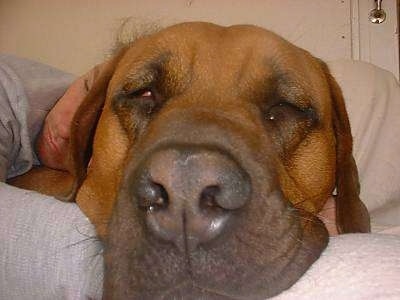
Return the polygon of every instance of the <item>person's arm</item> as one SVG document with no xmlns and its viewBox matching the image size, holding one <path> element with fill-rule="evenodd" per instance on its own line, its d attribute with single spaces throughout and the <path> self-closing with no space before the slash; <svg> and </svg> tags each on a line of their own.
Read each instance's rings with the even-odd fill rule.
<svg viewBox="0 0 400 300">
<path fill-rule="evenodd" d="M 335 201 L 334 196 L 330 196 L 332 197 L 329 197 L 323 208 L 319 213 L 318 216 L 324 224 L 328 231 L 330 236 L 335 236 L 339 234 L 338 231 L 336 221 L 336 205 Z"/>
</svg>

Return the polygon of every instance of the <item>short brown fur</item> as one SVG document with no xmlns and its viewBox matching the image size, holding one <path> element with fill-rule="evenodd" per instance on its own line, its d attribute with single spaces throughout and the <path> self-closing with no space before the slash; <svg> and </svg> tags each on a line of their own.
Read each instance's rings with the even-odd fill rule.
<svg viewBox="0 0 400 300">
<path fill-rule="evenodd" d="M 369 232 L 369 216 L 360 199 L 357 172 L 352 155 L 352 136 L 341 91 L 325 64 L 270 32 L 252 25 L 222 27 L 206 23 L 186 23 L 171 27 L 149 36 L 141 38 L 119 52 L 101 75 L 76 114 L 72 127 L 71 160 L 70 174 L 75 180 L 70 189 L 69 199 L 75 201 L 96 227 L 97 233 L 107 243 L 105 295 L 106 299 L 178 297 L 184 294 L 196 297 L 227 298 L 243 297 L 256 299 L 274 295 L 293 284 L 319 255 L 327 243 L 327 232 L 316 216 L 335 187 L 337 188 L 337 216 L 340 233 Z M 146 267 L 135 257 L 137 249 L 149 247 L 142 229 L 142 215 L 127 202 L 130 176 L 141 159 L 165 140 L 176 140 L 194 144 L 212 142 L 225 147 L 248 169 L 260 199 L 269 199 L 257 205 L 271 205 L 271 209 L 296 211 L 287 218 L 300 225 L 290 233 L 295 239 L 278 238 L 274 235 L 285 227 L 286 221 L 273 221 L 285 225 L 265 224 L 260 236 L 271 237 L 262 241 L 245 240 L 250 244 L 268 249 L 268 242 L 281 249 L 289 261 L 279 279 L 259 275 L 260 279 L 273 282 L 274 288 L 256 280 L 245 281 L 240 289 L 235 282 L 255 268 L 267 263 L 268 259 L 258 252 L 246 258 L 249 263 L 234 270 L 219 264 L 221 252 L 230 252 L 220 244 L 211 264 L 225 274 L 237 274 L 221 285 L 202 278 L 203 266 L 191 271 L 194 279 L 188 286 L 172 288 L 168 291 L 162 288 L 164 280 L 170 279 L 168 286 L 173 286 L 180 275 L 171 269 L 179 260 L 171 247 L 165 255 L 166 267 Z M 155 85 L 163 100 L 149 110 L 149 116 L 136 104 L 117 100 L 122 97 L 124 88 L 134 90 L 146 85 L 146 80 Z M 36 170 L 14 180 L 12 184 L 65 198 L 65 186 L 60 185 L 60 191 L 47 190 Z M 265 215 L 250 205 L 247 212 L 258 222 L 265 222 Z M 142 269 L 153 274 L 166 274 L 163 280 L 144 281 Z M 270 122 L 265 120 L 275 112 L 274 117 L 281 116 L 282 121 Z M 282 192 L 282 196 L 264 196 L 273 190 Z M 249 231 L 262 229 L 244 221 Z M 239 263 L 244 257 L 226 255 Z M 52 182 L 61 180 L 59 173 L 55 171 Z M 159 245 L 159 252 L 166 250 L 164 245 Z M 304 245 L 294 247 L 296 240 Z M 257 257 L 259 265 L 251 265 Z M 132 245 L 120 239 L 132 241 Z M 92 161 L 87 168 L 89 156 Z"/>
</svg>

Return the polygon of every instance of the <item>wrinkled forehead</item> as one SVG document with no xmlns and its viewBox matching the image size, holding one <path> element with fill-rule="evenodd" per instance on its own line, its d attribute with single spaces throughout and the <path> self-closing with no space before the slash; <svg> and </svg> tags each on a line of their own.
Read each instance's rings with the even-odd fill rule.
<svg viewBox="0 0 400 300">
<path fill-rule="evenodd" d="M 126 52 L 119 64 L 112 81 L 112 89 L 119 89 L 124 86 L 139 87 L 152 80 L 161 73 L 164 80 L 178 89 L 188 84 L 222 90 L 231 90 L 233 85 L 237 88 L 251 86 L 263 88 L 268 84 L 274 84 L 274 88 L 281 89 L 281 94 L 305 91 L 309 93 L 296 98 L 300 101 L 310 101 L 314 98 L 320 98 L 319 91 L 326 89 L 322 79 L 323 75 L 316 60 L 304 50 L 296 47 L 275 34 L 259 27 L 248 25 L 240 25 L 225 27 L 207 23 L 184 23 L 167 28 L 149 36 L 144 37 L 136 41 Z"/>
</svg>

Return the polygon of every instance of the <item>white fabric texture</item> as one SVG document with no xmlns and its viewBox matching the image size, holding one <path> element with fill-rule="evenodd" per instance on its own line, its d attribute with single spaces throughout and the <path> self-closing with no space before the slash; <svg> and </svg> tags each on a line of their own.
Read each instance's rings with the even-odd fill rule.
<svg viewBox="0 0 400 300">
<path fill-rule="evenodd" d="M 373 65 L 357 61 L 344 60 L 328 63 L 331 71 L 341 87 L 345 99 L 354 138 L 354 149 L 353 153 L 358 167 L 361 187 L 361 198 L 366 205 L 371 215 L 373 231 L 387 230 L 395 226 L 400 226 L 400 85 L 391 73 Z"/>
<path fill-rule="evenodd" d="M 273 298 L 275 300 L 290 300 L 329 299 L 333 300 L 337 299 L 344 300 L 381 300 L 400 299 L 400 240 L 399 236 L 380 234 L 348 234 L 330 238 L 328 246 L 319 259 L 317 260 L 300 280 L 288 290 Z"/>
<path fill-rule="evenodd" d="M 103 268 L 101 252 L 101 246 L 95 238 L 94 230 L 90 223 L 75 204 L 61 202 L 34 192 L 22 190 L 0 183 L 0 299 L 72 299 L 101 299 Z M 342 88 L 345 96 L 355 138 L 355 157 L 359 166 L 362 189 L 362 197 L 372 214 L 375 231 L 400 234 L 398 204 L 399 206 L 399 170 L 400 144 L 396 134 L 399 129 L 399 120 L 395 117 L 400 115 L 399 93 L 400 89 L 393 76 L 378 68 L 358 62 L 344 61 L 329 64 L 331 69 Z M 398 281 L 400 277 L 400 237 L 392 235 L 376 234 L 364 234 L 333 237 L 321 257 L 293 287 L 279 295 L 276 299 L 400 299 L 400 293 Z"/>
<path fill-rule="evenodd" d="M 400 299 L 400 287 L 399 283 L 400 275 L 400 240 L 398 236 L 381 234 L 345 234 L 330 239 L 328 247 L 300 280 L 288 290 L 273 298 L 275 300 L 289 300 L 294 299 L 298 300 L 321 299 L 366 300 L 379 300 Z"/>
</svg>

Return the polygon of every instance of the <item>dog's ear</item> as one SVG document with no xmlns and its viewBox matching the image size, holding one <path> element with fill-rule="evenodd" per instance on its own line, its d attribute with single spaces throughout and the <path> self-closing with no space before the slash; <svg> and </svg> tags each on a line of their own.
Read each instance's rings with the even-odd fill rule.
<svg viewBox="0 0 400 300">
<path fill-rule="evenodd" d="M 86 175 L 87 168 L 92 152 L 92 145 L 96 127 L 103 108 L 106 97 L 109 82 L 119 61 L 125 52 L 125 49 L 121 49 L 111 60 L 102 65 L 100 72 L 96 77 L 93 85 L 90 89 L 87 95 L 75 113 L 71 126 L 71 131 L 69 144 L 68 171 L 73 178 L 73 182 L 69 193 L 60 200 L 67 201 L 74 201 L 76 194 Z"/>
<path fill-rule="evenodd" d="M 336 220 L 339 233 L 370 232 L 370 221 L 368 212 L 365 206 L 362 202 L 359 197 L 360 190 L 357 167 L 352 154 L 353 142 L 350 125 L 341 89 L 334 78 L 331 74 L 326 64 L 322 62 L 322 66 L 328 82 L 332 101 L 332 114 L 333 126 L 335 134 L 336 144 L 336 190 L 337 194 L 336 198 Z"/>
</svg>

